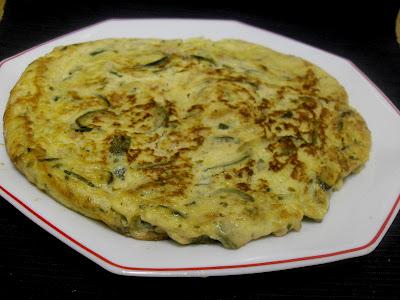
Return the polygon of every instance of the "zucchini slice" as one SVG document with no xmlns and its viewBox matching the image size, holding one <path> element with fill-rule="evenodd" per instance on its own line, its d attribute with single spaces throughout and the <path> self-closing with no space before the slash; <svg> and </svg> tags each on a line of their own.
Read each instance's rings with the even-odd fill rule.
<svg viewBox="0 0 400 300">
<path fill-rule="evenodd" d="M 211 170 L 219 168 L 223 168 L 238 164 L 248 159 L 250 156 L 249 154 L 245 154 L 245 155 L 240 157 L 237 159 L 229 161 L 224 163 L 209 167 L 203 170 L 206 171 L 204 172 Z"/>
<path fill-rule="evenodd" d="M 74 131 L 81 132 L 88 132 L 92 130 L 93 130 L 93 119 L 97 116 L 103 115 L 104 114 L 109 112 L 105 109 L 99 109 L 97 110 L 89 111 L 78 117 L 75 121 L 76 124 L 79 128 Z"/>
</svg>

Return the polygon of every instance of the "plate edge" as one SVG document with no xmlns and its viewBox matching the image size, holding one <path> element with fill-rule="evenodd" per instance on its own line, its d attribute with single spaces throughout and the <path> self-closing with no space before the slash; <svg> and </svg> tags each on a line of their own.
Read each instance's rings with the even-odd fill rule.
<svg viewBox="0 0 400 300">
<path fill-rule="evenodd" d="M 185 272 L 196 273 L 200 271 L 216 271 L 257 267 L 268 266 L 273 265 L 294 263 L 315 260 L 318 264 L 318 259 L 324 259 L 333 257 L 338 258 L 342 256 L 346 256 L 350 254 L 349 258 L 357 256 L 365 255 L 371 252 L 376 248 L 396 216 L 397 215 L 393 213 L 399 209 L 398 205 L 400 202 L 400 193 L 380 228 L 370 241 L 364 245 L 348 249 L 327 253 L 302 257 L 249 264 L 212 266 L 198 267 L 164 268 L 149 268 L 124 266 L 110 260 L 91 249 L 75 239 L 60 229 L 27 205 L 21 200 L 10 192 L 0 184 L 0 194 L 5 194 L 4 200 L 5 199 L 13 205 L 7 198 L 9 197 L 15 201 L 18 205 L 47 226 L 89 254 L 95 257 L 93 260 L 104 268 L 112 272 L 111 268 L 104 267 L 103 263 L 107 263 L 112 269 L 117 268 L 121 270 L 121 274 L 129 273 L 129 271 L 134 271 L 135 275 L 140 275 L 136 272 L 152 273 L 157 272 L 175 272 L 180 273 Z M 101 259 L 101 264 L 96 260 Z M 47 231 L 46 228 L 42 227 Z"/>
</svg>

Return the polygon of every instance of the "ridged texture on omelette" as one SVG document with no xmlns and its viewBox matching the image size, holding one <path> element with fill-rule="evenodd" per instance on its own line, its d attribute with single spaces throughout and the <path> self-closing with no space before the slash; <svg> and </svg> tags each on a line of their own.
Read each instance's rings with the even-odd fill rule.
<svg viewBox="0 0 400 300">
<path fill-rule="evenodd" d="M 227 248 L 237 248 L 254 239 L 271 234 L 282 235 L 293 229 L 299 230 L 304 216 L 321 221 L 327 212 L 332 191 L 340 187 L 345 177 L 358 170 L 368 159 L 371 143 L 370 133 L 362 117 L 348 104 L 346 92 L 336 80 L 318 67 L 300 58 L 282 54 L 261 46 L 237 40 L 212 41 L 204 39 L 175 40 L 125 39 L 109 39 L 60 47 L 33 62 L 25 71 L 12 91 L 4 118 L 6 146 L 13 163 L 35 185 L 68 207 L 85 215 L 102 221 L 115 230 L 138 239 L 155 240 L 169 237 L 182 244 L 218 240 Z"/>
</svg>

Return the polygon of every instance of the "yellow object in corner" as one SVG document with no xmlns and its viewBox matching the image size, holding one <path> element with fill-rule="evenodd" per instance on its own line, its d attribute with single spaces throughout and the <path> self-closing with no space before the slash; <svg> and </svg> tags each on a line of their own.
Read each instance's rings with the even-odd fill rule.
<svg viewBox="0 0 400 300">
<path fill-rule="evenodd" d="M 3 16 L 5 3 L 6 3 L 6 0 L 0 0 L 0 22 Z"/>
</svg>

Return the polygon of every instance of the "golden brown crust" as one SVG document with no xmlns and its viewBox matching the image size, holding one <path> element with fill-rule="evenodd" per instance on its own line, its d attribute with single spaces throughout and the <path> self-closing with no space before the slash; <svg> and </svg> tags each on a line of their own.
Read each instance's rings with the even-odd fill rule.
<svg viewBox="0 0 400 300">
<path fill-rule="evenodd" d="M 182 244 L 197 242 L 206 237 L 220 241 L 226 247 L 237 248 L 251 240 L 270 234 L 282 235 L 293 229 L 298 230 L 304 215 L 320 221 L 328 210 L 330 192 L 340 187 L 344 178 L 357 170 L 367 161 L 371 144 L 370 133 L 362 117 L 348 105 L 346 92 L 335 79 L 318 67 L 297 57 L 284 55 L 260 46 L 236 40 L 213 42 L 203 39 L 162 41 L 157 40 L 120 39 L 98 41 L 61 47 L 32 63 L 25 71 L 11 93 L 4 117 L 4 132 L 8 154 L 15 165 L 31 182 L 66 206 L 87 216 L 105 223 L 115 230 L 138 239 L 157 240 L 170 237 Z"/>
</svg>

